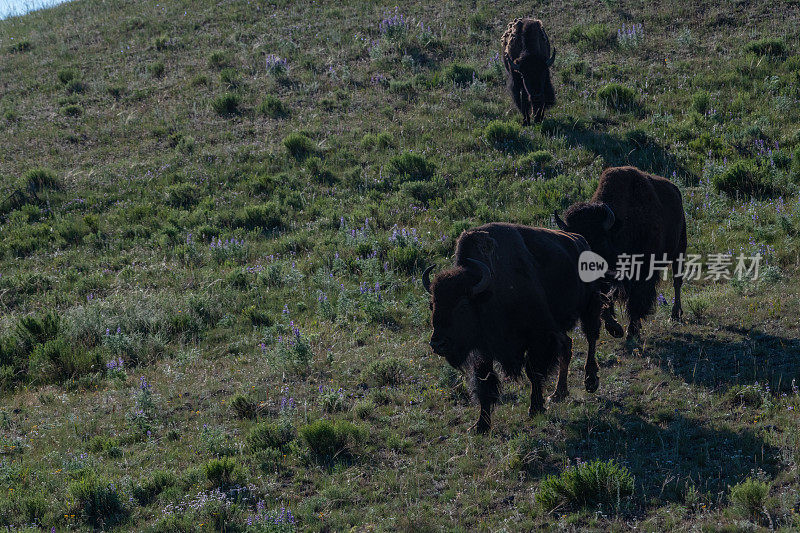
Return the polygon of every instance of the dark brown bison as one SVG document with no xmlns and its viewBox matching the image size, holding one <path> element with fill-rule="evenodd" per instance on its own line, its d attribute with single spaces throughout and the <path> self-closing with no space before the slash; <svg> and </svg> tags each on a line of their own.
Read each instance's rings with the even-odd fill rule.
<svg viewBox="0 0 800 533">
<path fill-rule="evenodd" d="M 595 348 L 603 305 L 603 296 L 594 283 L 582 283 L 578 273 L 578 257 L 590 248 L 584 238 L 577 234 L 505 223 L 492 223 L 463 232 L 456 243 L 454 267 L 441 272 L 432 283 L 429 278 L 432 266 L 423 273 L 423 284 L 431 296 L 433 330 L 430 345 L 434 352 L 444 357 L 453 367 L 470 371 L 472 392 L 480 404 L 480 415 L 474 427 L 480 433 L 487 431 L 491 424 L 491 410 L 498 397 L 500 382 L 494 368 L 496 361 L 506 376 L 519 377 L 523 368 L 531 382 L 530 415 L 543 410 L 542 382 L 550 370 L 559 362 L 558 383 L 550 401 L 557 401 L 567 396 L 567 372 L 571 356 L 572 342 L 567 333 L 579 319 L 588 340 L 588 351 L 585 369 L 585 388 L 592 393 L 599 385 Z"/>
<path fill-rule="evenodd" d="M 523 125 L 529 125 L 533 112 L 535 122 L 543 119 L 545 109 L 555 104 L 555 96 L 549 69 L 555 59 L 555 48 L 551 49 L 550 42 L 540 20 L 531 18 L 518 18 L 509 23 L 501 39 L 503 60 L 508 76 L 507 87 L 517 107 L 523 115 Z"/>
<path fill-rule="evenodd" d="M 629 340 L 638 335 L 642 319 L 650 312 L 657 297 L 656 288 L 659 278 L 657 274 L 648 279 L 651 257 L 660 263 L 666 258 L 672 269 L 674 292 L 673 319 L 679 319 L 682 314 L 680 292 L 683 279 L 680 262 L 685 254 L 687 246 L 686 225 L 681 193 L 677 187 L 667 179 L 646 173 L 634 167 L 607 168 L 601 175 L 597 189 L 589 202 L 576 203 L 565 212 L 563 221 L 555 212 L 556 223 L 562 230 L 582 234 L 594 251 L 619 268 L 618 258 L 620 254 L 643 254 L 643 265 L 638 279 L 624 279 L 615 286 L 612 296 L 625 302 L 630 322 L 627 334 Z"/>
</svg>

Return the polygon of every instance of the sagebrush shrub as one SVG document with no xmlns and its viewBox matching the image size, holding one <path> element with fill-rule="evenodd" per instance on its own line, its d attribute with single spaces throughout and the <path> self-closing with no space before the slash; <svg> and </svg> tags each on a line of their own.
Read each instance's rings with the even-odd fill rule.
<svg viewBox="0 0 800 533">
<path fill-rule="evenodd" d="M 303 161 L 304 160 L 315 152 L 316 148 L 312 140 L 302 133 L 296 133 L 296 132 L 288 135 L 284 140 L 284 144 L 290 156 L 299 161 Z"/>
<path fill-rule="evenodd" d="M 556 476 L 547 476 L 541 483 L 535 497 L 536 502 L 548 511 L 580 508 L 585 507 L 595 507 L 599 505 L 609 508 L 618 508 L 622 499 L 632 494 L 634 489 L 634 479 L 628 469 L 618 465 L 613 461 L 604 461 L 596 460 L 588 463 L 581 463 L 568 469 Z"/>
<path fill-rule="evenodd" d="M 70 117 L 77 117 L 83 115 L 83 107 L 77 104 L 70 104 L 62 107 L 60 111 L 64 115 Z"/>
<path fill-rule="evenodd" d="M 308 446 L 313 457 L 323 462 L 330 462 L 341 456 L 354 454 L 363 441 L 366 433 L 363 429 L 349 422 L 342 420 L 334 422 L 320 419 L 301 428 L 299 433 Z"/>
<path fill-rule="evenodd" d="M 210 68 L 215 69 L 222 69 L 230 64 L 230 58 L 228 53 L 223 51 L 214 51 L 209 56 L 208 63 Z"/>
<path fill-rule="evenodd" d="M 247 396 L 242 394 L 238 394 L 232 398 L 230 405 L 233 410 L 236 417 L 240 419 L 251 419 L 256 417 L 258 412 L 258 404 Z"/>
<path fill-rule="evenodd" d="M 706 91 L 698 91 L 693 94 L 692 99 L 692 108 L 696 111 L 701 114 L 705 114 L 708 109 L 710 104 L 711 98 L 710 94 Z"/>
<path fill-rule="evenodd" d="M 165 198 L 168 205 L 175 207 L 187 208 L 193 206 L 198 200 L 198 193 L 197 188 L 194 184 L 188 183 L 182 183 L 168 186 L 165 191 Z"/>
<path fill-rule="evenodd" d="M 58 335 L 60 330 L 60 317 L 58 313 L 54 311 L 49 311 L 40 315 L 30 315 L 21 317 L 14 327 L 14 334 L 19 344 L 23 351 L 30 351 L 33 346 L 55 339 Z"/>
<path fill-rule="evenodd" d="M 336 176 L 329 169 L 325 167 L 322 161 L 319 157 L 313 156 L 306 159 L 305 164 L 306 169 L 311 178 L 315 181 L 322 184 L 331 185 L 336 182 Z"/>
<path fill-rule="evenodd" d="M 428 180 L 432 178 L 436 168 L 434 164 L 426 159 L 423 155 L 411 152 L 405 152 L 392 157 L 388 164 L 388 170 L 394 183 L 401 183 L 407 181 L 417 181 Z"/>
<path fill-rule="evenodd" d="M 739 196 L 749 196 L 771 192 L 772 186 L 762 178 L 762 173 L 756 164 L 751 160 L 742 159 L 735 162 L 721 173 L 716 175 L 712 178 L 712 183 L 716 190 L 727 194 L 734 197 Z"/>
<path fill-rule="evenodd" d="M 469 65 L 463 64 L 458 62 L 454 62 L 447 66 L 442 72 L 441 76 L 444 81 L 458 85 L 469 84 L 477 74 L 476 69 Z"/>
<path fill-rule="evenodd" d="M 243 318 L 253 326 L 258 327 L 271 326 L 273 323 L 273 319 L 269 312 L 254 305 L 252 305 L 243 309 L 242 314 Z"/>
<path fill-rule="evenodd" d="M 408 363 L 405 361 L 396 357 L 389 357 L 387 358 L 374 360 L 363 370 L 363 378 L 373 386 L 396 385 L 403 381 L 408 370 Z"/>
<path fill-rule="evenodd" d="M 521 127 L 517 123 L 509 121 L 493 120 L 483 129 L 483 136 L 486 142 L 498 149 L 507 150 L 512 150 L 522 148 L 524 143 L 523 140 Z"/>
<path fill-rule="evenodd" d="M 248 229 L 261 229 L 269 231 L 277 228 L 282 225 L 281 210 L 273 201 L 265 204 L 248 206 L 238 212 L 234 221 L 234 226 Z"/>
<path fill-rule="evenodd" d="M 583 50 L 600 49 L 610 47 L 615 41 L 615 34 L 606 24 L 593 24 L 591 25 L 577 25 L 570 29 L 567 37 L 568 41 L 573 43 Z"/>
<path fill-rule="evenodd" d="M 65 92 L 70 95 L 84 92 L 86 89 L 86 85 L 82 81 L 75 79 L 77 80 L 73 80 L 66 84 L 65 88 Z"/>
<path fill-rule="evenodd" d="M 72 81 L 78 78 L 78 74 L 77 70 L 70 68 L 66 68 L 68 69 L 63 69 L 58 71 L 57 76 L 58 80 L 63 86 Z"/>
<path fill-rule="evenodd" d="M 757 520 L 759 516 L 766 512 L 767 497 L 769 493 L 770 487 L 769 483 L 750 478 L 747 479 L 731 488 L 730 495 L 730 499 L 734 509 L 744 516 L 753 520 Z"/>
<path fill-rule="evenodd" d="M 148 477 L 133 486 L 132 491 L 132 495 L 141 506 L 146 506 L 153 502 L 157 496 L 167 488 L 176 484 L 177 480 L 175 475 L 170 472 L 162 470 L 156 470 Z"/>
<path fill-rule="evenodd" d="M 598 91 L 597 96 L 600 101 L 610 108 L 620 111 L 629 111 L 635 109 L 638 105 L 638 101 L 636 91 L 631 88 L 618 83 L 611 83 L 603 87 Z"/>
<path fill-rule="evenodd" d="M 203 465 L 203 471 L 211 486 L 216 488 L 227 489 L 241 483 L 244 477 L 244 473 L 242 468 L 233 457 L 224 457 L 212 459 Z"/>
<path fill-rule="evenodd" d="M 165 72 L 165 65 L 163 61 L 158 61 L 148 65 L 148 71 L 153 78 L 159 78 L 163 76 Z"/>
<path fill-rule="evenodd" d="M 124 499 L 120 490 L 115 484 L 90 472 L 70 485 L 69 491 L 85 521 L 94 527 L 101 528 L 111 527 L 123 521 L 127 515 L 127 511 L 123 503 Z"/>
<path fill-rule="evenodd" d="M 267 95 L 259 105 L 257 111 L 259 114 L 273 118 L 282 118 L 288 115 L 288 107 L 277 97 L 273 95 Z"/>
<path fill-rule="evenodd" d="M 247 436 L 246 441 L 249 448 L 254 451 L 262 450 L 271 448 L 283 450 L 295 439 L 296 431 L 294 427 L 289 419 L 282 419 L 275 422 L 261 422 L 252 427 Z"/>
<path fill-rule="evenodd" d="M 45 190 L 59 190 L 64 187 L 55 172 L 51 170 L 42 168 L 35 168 L 29 170 L 23 174 L 22 179 L 23 185 L 26 191 L 33 193 L 38 193 Z"/>
<path fill-rule="evenodd" d="M 239 112 L 240 99 L 238 95 L 231 93 L 225 93 L 218 96 L 212 100 L 211 105 L 216 113 L 222 115 L 233 115 Z"/>
<path fill-rule="evenodd" d="M 759 55 L 763 55 L 775 57 L 783 56 L 787 54 L 787 48 L 785 43 L 783 40 L 776 38 L 764 38 L 759 40 L 753 41 L 747 44 L 746 51 Z"/>
<path fill-rule="evenodd" d="M 443 193 L 444 188 L 441 183 L 434 181 L 410 181 L 402 184 L 400 191 L 426 205 L 432 200 L 441 196 Z"/>
<path fill-rule="evenodd" d="M 240 85 L 240 81 L 238 73 L 235 69 L 231 68 L 225 68 L 220 71 L 220 79 L 221 83 L 225 85 L 231 89 L 235 89 Z"/>
</svg>

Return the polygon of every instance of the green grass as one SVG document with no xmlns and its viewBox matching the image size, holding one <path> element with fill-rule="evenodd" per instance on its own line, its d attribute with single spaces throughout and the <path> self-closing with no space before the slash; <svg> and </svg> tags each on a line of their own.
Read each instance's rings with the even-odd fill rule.
<svg viewBox="0 0 800 533">
<path fill-rule="evenodd" d="M 508 20 L 530 14 L 530 5 L 452 0 L 434 6 L 406 1 L 373 3 L 176 1 L 155 4 L 75 1 L 0 22 L 0 129 L 4 135 L 0 183 L 0 529 L 170 531 L 259 529 L 300 530 L 673 530 L 798 529 L 798 442 L 800 317 L 800 122 L 796 2 L 642 3 L 625 0 L 591 3 L 550 2 L 534 5 L 559 53 L 552 71 L 557 100 L 541 124 L 524 128 L 505 87 L 498 42 Z M 763 254 L 760 280 L 693 280 L 685 285 L 683 323 L 669 321 L 671 287 L 661 285 L 664 301 L 644 323 L 642 347 L 631 355 L 604 333 L 598 342 L 601 387 L 593 396 L 583 391 L 584 338 L 577 332 L 569 398 L 532 419 L 527 417 L 528 384 L 506 381 L 491 435 L 477 437 L 467 430 L 477 417 L 463 377 L 430 352 L 429 300 L 419 280 L 424 267 L 450 265 L 455 240 L 464 229 L 497 220 L 551 227 L 552 212 L 589 198 L 604 167 L 628 164 L 668 177 L 680 187 L 686 205 L 689 253 Z M 615 32 L 623 23 L 643 25 L 634 45 L 617 45 Z"/>
</svg>

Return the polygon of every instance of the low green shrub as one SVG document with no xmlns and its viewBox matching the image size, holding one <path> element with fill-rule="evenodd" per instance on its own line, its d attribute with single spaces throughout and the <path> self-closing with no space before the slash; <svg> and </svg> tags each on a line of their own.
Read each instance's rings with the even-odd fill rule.
<svg viewBox="0 0 800 533">
<path fill-rule="evenodd" d="M 390 159 L 387 168 L 393 183 L 398 184 L 408 181 L 419 181 L 428 180 L 432 178 L 437 167 L 423 155 L 412 152 L 404 152 L 404 153 L 396 155 Z"/>
<path fill-rule="evenodd" d="M 598 99 L 608 107 L 618 111 L 629 111 L 638 107 L 638 98 L 635 90 L 631 88 L 618 83 L 611 83 L 601 88 L 597 94 Z"/>
<path fill-rule="evenodd" d="M 362 444 L 366 436 L 365 430 L 349 422 L 342 420 L 334 422 L 320 419 L 300 428 L 300 436 L 307 445 L 313 457 L 322 462 L 329 463 L 338 458 L 354 455 Z"/>
<path fill-rule="evenodd" d="M 69 488 L 69 492 L 75 502 L 82 517 L 87 523 L 96 528 L 109 528 L 125 520 L 128 513 L 124 505 L 124 500 L 121 490 L 113 483 L 90 472 L 71 484 Z"/>
<path fill-rule="evenodd" d="M 776 38 L 764 38 L 759 40 L 753 41 L 746 45 L 745 50 L 754 54 L 763 56 L 780 57 L 787 55 L 787 46 L 783 40 Z"/>
<path fill-rule="evenodd" d="M 705 114 L 709 108 L 711 99 L 711 95 L 706 91 L 698 91 L 693 94 L 692 99 L 692 108 L 696 111 L 701 114 Z"/>
<path fill-rule="evenodd" d="M 259 114 L 273 118 L 282 118 L 288 115 L 289 109 L 279 98 L 273 95 L 267 95 L 259 105 L 257 111 Z"/>
<path fill-rule="evenodd" d="M 567 40 L 576 45 L 582 50 L 597 50 L 610 47 L 615 41 L 615 34 L 606 24 L 593 24 L 591 25 L 577 25 L 572 27 L 567 36 Z"/>
<path fill-rule="evenodd" d="M 547 511 L 573 509 L 602 506 L 608 508 L 619 508 L 623 498 L 632 495 L 634 488 L 634 478 L 628 470 L 612 461 L 604 461 L 597 460 L 587 463 L 581 463 L 567 469 L 557 476 L 547 476 L 541 483 L 534 500 Z"/>
<path fill-rule="evenodd" d="M 239 113 L 240 97 L 233 93 L 225 93 L 218 96 L 211 101 L 211 106 L 216 113 L 220 115 L 233 115 Z"/>
<path fill-rule="evenodd" d="M 716 175 L 712 179 L 712 183 L 717 191 L 723 192 L 732 197 L 747 197 L 762 194 L 768 194 L 774 191 L 774 186 L 763 178 L 763 173 L 758 167 L 756 163 L 751 160 L 742 159 L 737 161 L 731 165 L 721 173 Z"/>
<path fill-rule="evenodd" d="M 447 66 L 441 73 L 441 79 L 450 83 L 458 85 L 462 85 L 471 83 L 474 77 L 477 76 L 477 72 L 475 68 L 469 65 L 463 64 L 458 62 L 454 62 Z"/>
<path fill-rule="evenodd" d="M 253 451 L 263 450 L 268 448 L 284 450 L 295 438 L 296 431 L 290 420 L 283 419 L 275 422 L 262 422 L 255 425 L 251 429 L 246 438 L 247 445 Z"/>
<path fill-rule="evenodd" d="M 54 171 L 43 168 L 35 168 L 27 171 L 23 174 L 22 179 L 23 185 L 26 191 L 34 193 L 38 193 L 47 190 L 59 190 L 63 188 L 63 185 Z"/>
<path fill-rule="evenodd" d="M 488 144 L 498 149 L 511 151 L 523 148 L 525 144 L 522 134 L 521 128 L 517 123 L 509 121 L 493 120 L 484 128 L 482 133 L 483 137 Z"/>
<path fill-rule="evenodd" d="M 368 383 L 374 386 L 382 386 L 386 385 L 395 386 L 403 382 L 408 371 L 408 363 L 405 361 L 396 357 L 388 357 L 388 358 L 373 360 L 362 372 L 362 378 Z"/>
<path fill-rule="evenodd" d="M 203 465 L 203 472 L 212 487 L 218 488 L 225 490 L 235 486 L 241 484 L 244 479 L 244 473 L 243 469 L 237 462 L 235 458 L 226 456 L 226 457 L 211 459 Z"/>
<path fill-rule="evenodd" d="M 173 473 L 162 470 L 156 470 L 148 477 L 135 484 L 132 488 L 132 497 L 142 506 L 146 506 L 153 502 L 164 490 L 175 485 L 177 481 L 176 477 Z"/>
<path fill-rule="evenodd" d="M 283 143 L 291 157 L 301 162 L 311 155 L 316 152 L 316 148 L 312 140 L 302 133 L 295 133 L 290 134 L 284 139 Z"/>
<path fill-rule="evenodd" d="M 769 483 L 750 478 L 747 479 L 731 488 L 730 493 L 730 500 L 734 509 L 740 514 L 754 521 L 758 521 L 759 516 L 767 512 L 766 505 L 770 487 Z"/>
</svg>

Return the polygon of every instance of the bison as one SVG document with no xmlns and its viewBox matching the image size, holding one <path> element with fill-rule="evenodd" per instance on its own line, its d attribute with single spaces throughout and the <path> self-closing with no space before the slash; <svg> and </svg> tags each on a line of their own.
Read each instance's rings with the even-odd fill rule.
<svg viewBox="0 0 800 533">
<path fill-rule="evenodd" d="M 588 342 L 584 384 L 587 391 L 594 392 L 599 384 L 595 349 L 603 306 L 603 296 L 594 283 L 584 283 L 578 277 L 578 256 L 589 248 L 585 239 L 579 235 L 560 231 L 505 223 L 490 223 L 461 233 L 456 244 L 454 267 L 442 272 L 431 282 L 431 266 L 425 270 L 422 281 L 425 288 L 431 295 L 432 322 L 433 330 L 430 345 L 434 352 L 442 356 L 455 368 L 469 371 L 472 393 L 480 405 L 480 415 L 474 427 L 480 434 L 491 428 L 491 410 L 498 398 L 500 382 L 494 368 L 495 361 L 506 376 L 518 379 L 523 368 L 531 382 L 530 415 L 543 410 L 542 382 L 557 362 L 559 367 L 557 386 L 550 399 L 557 401 L 567 396 L 567 375 L 573 343 L 567 333 L 579 319 Z"/>
<path fill-rule="evenodd" d="M 536 122 L 542 121 L 545 109 L 555 104 L 555 96 L 549 69 L 554 63 L 556 53 L 554 46 L 551 53 L 551 45 L 540 20 L 531 18 L 518 18 L 509 23 L 501 39 L 503 62 L 508 75 L 507 87 L 517 107 L 523 116 L 523 125 L 530 125 L 532 111 Z"/>
<path fill-rule="evenodd" d="M 563 220 L 554 212 L 557 226 L 565 231 L 578 233 L 585 237 L 592 249 L 612 265 L 620 266 L 618 260 L 620 254 L 643 254 L 644 264 L 639 279 L 624 279 L 611 290 L 611 298 L 625 302 L 629 323 L 627 336 L 630 341 L 639 334 L 642 319 L 650 312 L 657 297 L 656 290 L 659 276 L 655 275 L 648 279 L 651 261 L 668 261 L 672 269 L 674 293 L 674 302 L 671 313 L 674 319 L 680 319 L 682 312 L 680 292 L 683 280 L 681 266 L 687 247 L 686 223 L 681 193 L 677 187 L 667 179 L 644 172 L 634 166 L 608 168 L 601 174 L 598 186 L 590 201 L 573 204 L 564 214 Z"/>
</svg>

